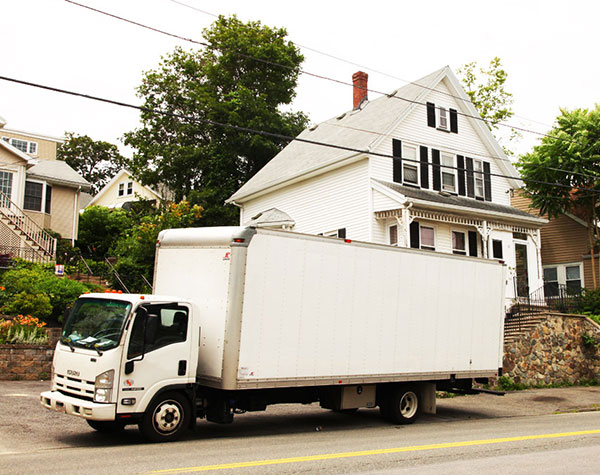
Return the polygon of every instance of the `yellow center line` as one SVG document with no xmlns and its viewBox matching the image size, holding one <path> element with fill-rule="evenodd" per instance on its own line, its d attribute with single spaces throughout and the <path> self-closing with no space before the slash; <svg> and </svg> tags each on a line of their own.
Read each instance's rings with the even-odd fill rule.
<svg viewBox="0 0 600 475">
<path fill-rule="evenodd" d="M 295 463 L 345 458 L 419 451 L 486 445 L 530 440 L 562 438 L 594 434 L 600 434 L 600 430 L 587 430 L 583 431 L 545 434 L 489 439 L 432 444 L 381 449 L 302 456 L 276 459 L 241 462 L 181 468 L 158 470 L 151 472 L 156 474 L 161 473 L 180 473 L 230 469 Z"/>
</svg>

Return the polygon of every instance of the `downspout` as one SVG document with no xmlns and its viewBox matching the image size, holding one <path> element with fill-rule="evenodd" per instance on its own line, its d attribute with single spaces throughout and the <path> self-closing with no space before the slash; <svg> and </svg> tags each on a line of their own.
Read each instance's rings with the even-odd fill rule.
<svg viewBox="0 0 600 475">
<path fill-rule="evenodd" d="M 230 201 L 230 202 L 227 203 L 227 202 L 224 204 L 232 204 L 240 209 L 240 227 L 243 223 L 243 209 L 242 205 L 239 204 L 234 201 Z"/>
</svg>

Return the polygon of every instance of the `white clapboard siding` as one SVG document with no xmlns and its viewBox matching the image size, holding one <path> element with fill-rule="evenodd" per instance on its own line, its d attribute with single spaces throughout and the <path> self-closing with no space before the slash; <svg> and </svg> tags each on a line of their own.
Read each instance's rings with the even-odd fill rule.
<svg viewBox="0 0 600 475">
<path fill-rule="evenodd" d="M 494 151 L 487 148 L 479 135 L 471 124 L 472 119 L 459 114 L 458 119 L 458 134 L 445 132 L 427 126 L 427 111 L 424 105 L 416 104 L 408 115 L 395 130 L 388 135 L 379 143 L 374 152 L 387 155 L 392 155 L 392 138 L 397 138 L 404 143 L 418 146 L 422 145 L 428 148 L 429 162 L 431 166 L 431 148 L 450 153 L 483 160 L 490 163 L 492 190 L 492 201 L 499 204 L 510 205 L 509 191 L 510 187 L 506 179 L 495 175 L 504 175 L 495 161 L 505 158 L 497 157 Z M 466 109 L 460 105 L 460 101 L 450 96 L 447 88 L 442 81 L 428 96 L 426 100 L 436 105 L 455 109 L 466 114 Z M 375 156 L 371 158 L 371 177 L 390 182 L 392 181 L 392 158 Z M 429 166 L 429 189 L 432 189 L 433 167 Z"/>
<path fill-rule="evenodd" d="M 370 200 L 370 184 L 368 176 L 368 162 L 366 158 L 355 163 L 280 189 L 245 202 L 240 224 L 244 224 L 258 214 L 271 208 L 276 208 L 288 214 L 296 223 L 293 231 L 313 234 L 325 233 L 345 227 L 347 238 L 358 240 L 369 240 Z"/>
</svg>

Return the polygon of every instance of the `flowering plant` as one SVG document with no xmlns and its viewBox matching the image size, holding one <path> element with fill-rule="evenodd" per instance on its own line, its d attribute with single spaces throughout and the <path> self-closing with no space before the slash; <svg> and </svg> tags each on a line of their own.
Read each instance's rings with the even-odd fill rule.
<svg viewBox="0 0 600 475">
<path fill-rule="evenodd" d="M 43 327 L 47 324 L 41 321 L 37 318 L 35 318 L 30 315 L 19 315 L 13 319 L 0 319 L 0 344 L 45 344 L 48 340 L 48 334 Z"/>
</svg>

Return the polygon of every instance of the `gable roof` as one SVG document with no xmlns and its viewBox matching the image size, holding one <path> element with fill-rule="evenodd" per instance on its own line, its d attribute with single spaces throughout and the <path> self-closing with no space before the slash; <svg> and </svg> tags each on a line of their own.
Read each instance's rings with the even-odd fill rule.
<svg viewBox="0 0 600 475">
<path fill-rule="evenodd" d="M 142 186 L 149 192 L 155 195 L 159 200 L 163 199 L 161 195 L 152 189 L 147 186 L 141 184 L 133 177 L 132 173 L 127 170 L 123 168 L 110 180 L 105 184 L 103 188 L 99 191 L 87 205 L 86 207 L 92 206 L 110 189 L 113 184 L 125 176 L 131 180 L 131 181 L 135 181 Z"/>
<path fill-rule="evenodd" d="M 85 190 L 90 188 L 89 182 L 85 179 L 65 162 L 60 160 L 37 160 L 37 163 L 27 171 L 27 178 L 38 178 L 47 181 L 48 183 L 70 187 L 80 187 Z"/>
<path fill-rule="evenodd" d="M 36 164 L 39 160 L 34 159 L 27 154 L 23 152 L 4 140 L 0 140 L 0 146 L 4 148 L 13 154 L 17 156 L 25 161 L 27 165 L 32 166 Z"/>
<path fill-rule="evenodd" d="M 461 98 L 459 108 L 494 156 L 502 158 L 497 164 L 505 175 L 518 177 L 517 172 L 507 159 L 503 151 L 483 121 L 468 116 L 481 117 L 449 67 L 445 67 L 399 89 L 388 95 L 381 96 L 372 101 L 364 101 L 358 109 L 346 112 L 322 123 L 304 130 L 277 155 L 226 201 L 229 203 L 237 201 L 241 202 L 254 195 L 314 173 L 318 173 L 350 158 L 370 153 L 376 146 L 390 134 L 415 107 L 422 107 L 426 98 L 442 80 L 447 79 L 447 85 L 451 93 Z M 512 185 L 517 188 L 518 183 L 514 181 Z"/>
</svg>

